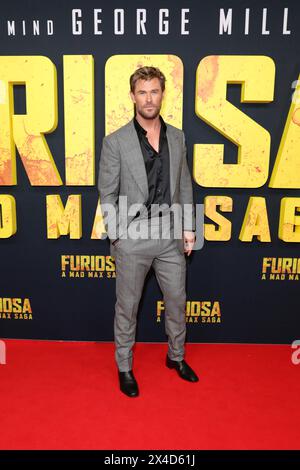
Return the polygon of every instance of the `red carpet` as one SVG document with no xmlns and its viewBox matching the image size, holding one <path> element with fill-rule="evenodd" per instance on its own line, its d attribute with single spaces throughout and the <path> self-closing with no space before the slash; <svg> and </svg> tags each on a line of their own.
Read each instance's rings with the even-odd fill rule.
<svg viewBox="0 0 300 470">
<path fill-rule="evenodd" d="M 176 372 L 165 367 L 166 344 L 136 344 L 134 370 L 139 384 L 141 396 L 137 398 L 128 398 L 119 391 L 113 354 L 114 346 L 110 343 L 79 343 L 5 340 L 7 350 L 6 365 L 0 365 L 1 383 L 1 432 L 0 449 L 7 449 L 171 449 L 300 449 L 300 409 L 299 405 L 300 389 L 300 365 L 293 365 L 291 361 L 292 348 L 287 345 L 245 345 L 187 344 L 186 359 L 200 376 L 200 382 L 193 384 L 185 382 L 177 376 Z"/>
</svg>

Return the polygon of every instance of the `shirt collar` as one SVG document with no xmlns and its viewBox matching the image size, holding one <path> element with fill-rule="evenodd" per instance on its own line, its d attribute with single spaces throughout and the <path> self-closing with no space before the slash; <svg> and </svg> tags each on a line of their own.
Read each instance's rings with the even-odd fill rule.
<svg viewBox="0 0 300 470">
<path fill-rule="evenodd" d="M 145 136 L 147 133 L 147 132 L 139 123 L 136 118 L 135 116 L 134 119 L 134 124 L 137 131 L 138 132 L 142 132 Z M 166 131 L 166 124 L 163 119 L 161 115 L 159 115 L 159 120 L 160 118 L 161 125 L 164 131 Z"/>
</svg>

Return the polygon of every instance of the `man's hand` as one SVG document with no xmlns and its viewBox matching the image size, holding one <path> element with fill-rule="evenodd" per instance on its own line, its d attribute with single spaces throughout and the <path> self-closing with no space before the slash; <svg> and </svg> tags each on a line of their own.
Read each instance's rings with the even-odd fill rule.
<svg viewBox="0 0 300 470">
<path fill-rule="evenodd" d="M 183 232 L 184 244 L 184 252 L 187 253 L 188 257 L 191 253 L 195 242 L 195 232 L 191 231 L 185 231 Z"/>
</svg>

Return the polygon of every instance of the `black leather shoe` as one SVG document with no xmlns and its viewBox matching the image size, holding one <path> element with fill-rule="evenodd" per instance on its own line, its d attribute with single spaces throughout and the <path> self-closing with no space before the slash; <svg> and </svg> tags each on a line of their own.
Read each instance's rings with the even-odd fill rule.
<svg viewBox="0 0 300 470">
<path fill-rule="evenodd" d="M 127 372 L 122 372 L 118 371 L 119 376 L 120 390 L 125 394 L 130 397 L 135 397 L 139 395 L 138 385 L 134 376 L 132 370 L 131 370 Z"/>
<path fill-rule="evenodd" d="M 191 368 L 185 361 L 186 360 L 179 361 L 175 361 L 170 359 L 168 355 L 167 354 L 166 361 L 166 366 L 170 369 L 175 369 L 180 377 L 185 380 L 192 382 L 198 382 L 199 380 L 198 376 L 195 373 Z"/>
</svg>

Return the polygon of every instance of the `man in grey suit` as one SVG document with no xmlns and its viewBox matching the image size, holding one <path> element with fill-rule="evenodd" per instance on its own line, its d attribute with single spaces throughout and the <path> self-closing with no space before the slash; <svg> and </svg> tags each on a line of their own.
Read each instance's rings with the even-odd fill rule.
<svg viewBox="0 0 300 470">
<path fill-rule="evenodd" d="M 136 70 L 130 77 L 131 98 L 135 108 L 135 116 L 130 122 L 104 138 L 100 160 L 98 186 L 103 217 L 110 243 L 111 254 L 115 257 L 116 269 L 116 298 L 114 325 L 115 353 L 121 391 L 132 398 L 139 395 L 138 385 L 132 370 L 132 348 L 135 341 L 137 313 L 146 275 L 152 265 L 163 295 L 165 306 L 165 328 L 168 339 L 167 367 L 176 370 L 180 377 L 191 382 L 198 382 L 198 377 L 184 359 L 184 347 L 186 332 L 185 312 L 186 296 L 185 288 L 186 268 L 185 252 L 189 257 L 195 242 L 195 214 L 193 200 L 192 183 L 187 163 L 184 133 L 170 124 L 165 123 L 160 113 L 165 87 L 165 75 L 156 67 L 143 67 Z M 181 226 L 180 237 L 175 238 L 175 226 L 179 219 Z M 169 237 L 164 235 L 166 225 Z M 170 210 L 176 206 L 179 211 Z"/>
</svg>

